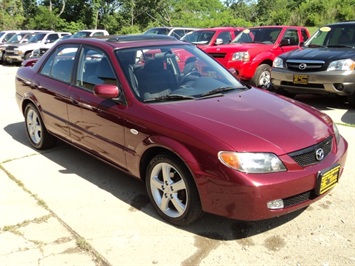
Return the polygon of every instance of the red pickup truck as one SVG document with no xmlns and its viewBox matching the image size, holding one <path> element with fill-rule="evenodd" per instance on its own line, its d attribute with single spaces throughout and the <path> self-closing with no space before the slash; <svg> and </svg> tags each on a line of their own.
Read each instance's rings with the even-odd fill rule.
<svg viewBox="0 0 355 266">
<path fill-rule="evenodd" d="M 271 85 L 271 69 L 274 58 L 281 54 L 298 48 L 300 43 L 306 41 L 310 35 L 306 27 L 292 26 L 260 26 L 246 29 L 240 34 L 229 44 L 204 48 L 205 52 L 209 54 L 228 69 L 234 69 L 238 78 L 257 87 L 269 89 Z"/>
</svg>

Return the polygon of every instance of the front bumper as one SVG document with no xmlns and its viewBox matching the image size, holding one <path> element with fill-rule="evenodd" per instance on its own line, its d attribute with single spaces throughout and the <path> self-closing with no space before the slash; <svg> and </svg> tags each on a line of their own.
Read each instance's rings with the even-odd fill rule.
<svg viewBox="0 0 355 266">
<path fill-rule="evenodd" d="M 340 165 L 339 178 L 343 171 L 346 159 L 348 145 L 345 139 L 341 138 L 338 146 L 336 149 L 336 153 L 332 152 L 320 163 L 295 170 L 290 170 L 283 172 L 268 174 L 248 174 L 237 172 L 231 169 L 226 170 L 229 177 L 229 181 L 223 181 L 216 176 L 211 176 L 207 177 L 207 183 L 205 180 L 199 184 L 201 200 L 204 211 L 233 219 L 253 221 L 266 219 L 276 217 L 287 214 L 306 207 L 316 201 L 327 195 L 330 190 L 320 195 L 316 194 L 318 173 L 327 169 L 331 166 Z M 281 198 L 285 204 L 284 208 L 275 210 L 268 208 L 267 203 Z M 282 161 L 288 160 L 292 163 L 286 154 Z M 231 175 L 239 175 L 237 179 Z M 202 176 L 200 180 L 204 179 Z"/>
<path fill-rule="evenodd" d="M 4 57 L 5 61 L 10 62 L 10 63 L 13 62 L 20 62 L 24 61 L 24 55 L 22 54 L 9 53 L 5 51 Z"/>
<path fill-rule="evenodd" d="M 343 96 L 352 95 L 355 93 L 355 71 L 330 71 L 308 72 L 293 72 L 286 69 L 278 68 L 272 68 L 271 77 L 271 81 L 276 90 L 281 88 L 291 93 L 296 94 L 305 94 L 309 93 L 320 94 L 335 94 Z M 303 84 L 299 84 L 294 82 L 295 75 L 303 75 Z"/>
</svg>

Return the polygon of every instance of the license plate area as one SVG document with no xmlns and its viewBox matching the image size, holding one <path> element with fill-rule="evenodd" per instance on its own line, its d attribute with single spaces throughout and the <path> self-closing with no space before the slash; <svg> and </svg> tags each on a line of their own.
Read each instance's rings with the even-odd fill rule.
<svg viewBox="0 0 355 266">
<path fill-rule="evenodd" d="M 296 84 L 301 84 L 305 85 L 308 84 L 308 75 L 302 74 L 294 74 L 293 77 L 293 83 Z"/>
<path fill-rule="evenodd" d="M 337 165 L 332 167 L 325 170 L 319 172 L 317 178 L 316 195 L 320 195 L 324 193 L 335 186 L 338 182 L 339 174 L 341 166 Z"/>
</svg>

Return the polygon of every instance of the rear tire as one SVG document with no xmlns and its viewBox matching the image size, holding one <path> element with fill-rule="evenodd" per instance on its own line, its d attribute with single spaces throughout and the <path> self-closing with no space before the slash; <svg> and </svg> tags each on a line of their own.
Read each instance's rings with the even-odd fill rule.
<svg viewBox="0 0 355 266">
<path fill-rule="evenodd" d="M 45 127 L 43 123 L 42 119 L 36 107 L 32 104 L 28 104 L 25 109 L 25 121 L 26 131 L 28 138 L 30 142 L 33 147 L 40 150 L 45 149 L 52 147 L 53 147 L 56 142 L 56 138 L 49 133 L 48 132 Z"/>
<path fill-rule="evenodd" d="M 192 176 L 186 166 L 179 160 L 167 154 L 160 154 L 153 158 L 148 165 L 146 173 L 146 186 L 149 197 L 155 209 L 162 218 L 174 225 L 183 226 L 191 223 L 198 219 L 203 214 L 201 206 L 198 192 Z"/>
</svg>

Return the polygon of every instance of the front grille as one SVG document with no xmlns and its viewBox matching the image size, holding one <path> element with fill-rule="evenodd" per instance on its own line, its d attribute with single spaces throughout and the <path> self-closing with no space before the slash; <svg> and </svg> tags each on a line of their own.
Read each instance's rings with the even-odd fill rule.
<svg viewBox="0 0 355 266">
<path fill-rule="evenodd" d="M 6 46 L 6 51 L 12 51 L 16 48 L 13 46 L 8 46 L 7 48 Z"/>
<path fill-rule="evenodd" d="M 319 143 L 310 147 L 288 154 L 291 157 L 301 166 L 306 166 L 318 163 L 319 162 L 316 157 L 316 151 L 321 148 L 324 152 L 324 156 L 323 160 L 330 152 L 332 147 L 332 136 L 331 136 Z"/>
<path fill-rule="evenodd" d="M 215 58 L 225 58 L 226 54 L 227 53 L 209 53 L 209 55 Z"/>
<path fill-rule="evenodd" d="M 292 71 L 299 72 L 312 72 L 325 70 L 326 66 L 324 61 L 316 60 L 287 60 L 286 63 L 286 68 Z"/>
<path fill-rule="evenodd" d="M 306 84 L 296 84 L 292 82 L 286 81 L 282 81 L 281 84 L 282 85 L 290 87 L 291 85 L 291 87 L 304 88 L 311 88 L 324 89 L 324 85 L 322 84 L 311 83 L 310 85 L 310 83 Z"/>
<path fill-rule="evenodd" d="M 312 199 L 316 198 L 317 195 L 316 195 L 314 190 L 311 190 L 306 192 L 287 198 L 283 199 L 284 205 L 285 208 L 293 206 L 299 204 L 308 200 L 312 200 Z"/>
</svg>

